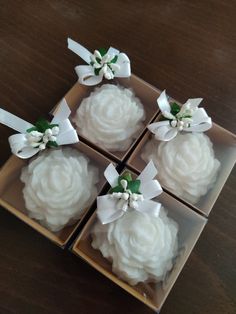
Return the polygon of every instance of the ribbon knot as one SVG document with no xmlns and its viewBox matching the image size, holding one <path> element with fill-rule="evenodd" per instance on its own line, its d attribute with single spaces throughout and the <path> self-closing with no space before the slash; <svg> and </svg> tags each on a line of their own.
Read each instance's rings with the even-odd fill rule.
<svg viewBox="0 0 236 314">
<path fill-rule="evenodd" d="M 157 100 L 158 105 L 162 115 L 161 121 L 156 122 L 149 125 L 148 128 L 151 132 L 155 134 L 155 138 L 162 141 L 168 141 L 174 138 L 178 133 L 182 131 L 189 132 L 202 132 L 206 131 L 212 127 L 212 121 L 203 108 L 198 108 L 203 98 L 189 99 L 187 101 L 182 107 L 176 103 L 169 104 L 165 90 L 161 94 Z"/>
<path fill-rule="evenodd" d="M 157 175 L 157 170 L 151 160 L 136 180 L 133 180 L 130 173 L 126 173 L 120 176 L 112 164 L 108 166 L 104 173 L 104 175 L 112 188 L 109 194 L 97 197 L 97 215 L 102 224 L 110 223 L 122 217 L 126 211 L 131 209 L 158 217 L 161 205 L 162 204 L 150 200 L 162 193 L 162 189 L 158 181 L 152 179 Z"/>
<path fill-rule="evenodd" d="M 127 55 L 112 47 L 107 50 L 102 48 L 102 49 L 95 50 L 93 54 L 84 47 L 78 43 L 69 38 L 68 39 L 68 48 L 75 53 L 81 57 L 88 65 L 80 65 L 75 68 L 80 83 L 86 85 L 90 86 L 98 84 L 102 81 L 103 77 L 109 80 L 113 79 L 115 77 L 129 77 L 131 74 L 130 61 Z"/>
<path fill-rule="evenodd" d="M 69 108 L 65 99 L 63 99 L 59 105 L 50 124 L 47 120 L 43 119 L 38 120 L 34 125 L 4 110 L 0 108 L 0 123 L 1 123 L 19 132 L 19 134 L 15 134 L 10 136 L 8 140 L 13 154 L 23 159 L 29 158 L 48 147 L 57 147 L 61 145 L 71 144 L 79 142 L 78 136 L 76 131 L 71 124 L 68 118 L 71 112 Z"/>
</svg>

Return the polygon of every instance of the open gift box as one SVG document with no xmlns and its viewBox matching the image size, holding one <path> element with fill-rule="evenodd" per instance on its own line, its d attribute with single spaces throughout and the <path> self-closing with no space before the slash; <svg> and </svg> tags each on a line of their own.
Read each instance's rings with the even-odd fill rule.
<svg viewBox="0 0 236 314">
<path fill-rule="evenodd" d="M 112 266 L 110 262 L 102 256 L 99 250 L 94 249 L 91 245 L 92 240 L 91 233 L 93 227 L 98 218 L 95 211 L 84 227 L 74 244 L 72 249 L 74 253 L 83 259 L 89 264 L 115 283 L 132 295 L 154 310 L 159 311 L 163 304 L 176 280 L 195 245 L 208 219 L 191 210 L 186 206 L 171 196 L 164 192 L 158 198 L 153 199 L 160 202 L 168 212 L 168 216 L 178 223 L 179 227 L 178 236 L 178 254 L 174 261 L 174 267 L 166 274 L 164 282 L 155 283 L 145 282 L 132 286 L 117 277 L 112 271 Z"/>
<path fill-rule="evenodd" d="M 214 123 L 213 123 L 211 128 L 208 131 L 204 132 L 210 139 L 213 144 L 213 149 L 215 154 L 215 158 L 219 160 L 221 165 L 218 172 L 216 180 L 212 188 L 203 196 L 200 199 L 196 204 L 192 204 L 187 200 L 178 196 L 176 196 L 175 191 L 171 190 L 163 184 L 161 179 L 158 178 L 162 187 L 167 191 L 191 207 L 207 216 L 209 215 L 211 210 L 223 187 L 230 173 L 234 166 L 236 158 L 236 136 L 230 132 L 225 129 Z M 127 162 L 127 166 L 131 169 L 137 173 L 140 173 L 147 163 L 141 157 L 145 149 L 146 144 L 153 139 L 155 135 L 153 135 L 148 129 L 145 134 L 135 149 L 132 153 Z M 161 114 L 159 114 L 155 121 L 156 122 L 160 120 Z M 161 142 L 155 139 L 157 147 Z"/>
<path fill-rule="evenodd" d="M 90 207 L 85 210 L 80 220 L 73 222 L 73 225 L 66 226 L 60 232 L 53 232 L 43 226 L 36 220 L 31 218 L 27 215 L 27 211 L 25 207 L 25 203 L 22 190 L 25 184 L 20 179 L 21 169 L 26 166 L 30 160 L 24 160 L 12 155 L 0 170 L 0 204 L 5 208 L 23 221 L 58 245 L 64 247 L 67 243 L 87 214 Z M 70 146 L 71 147 L 76 149 L 87 157 L 88 157 L 92 165 L 98 168 L 99 172 L 99 180 L 96 186 L 99 194 L 105 185 L 105 180 L 103 176 L 104 170 L 111 161 L 85 144 L 81 142 Z M 93 200 L 90 205 L 91 206 L 94 200 Z"/>
<path fill-rule="evenodd" d="M 75 115 L 76 111 L 83 99 L 89 96 L 91 92 L 98 87 L 108 83 L 113 84 L 120 85 L 127 88 L 131 88 L 134 92 L 135 96 L 139 98 L 143 105 L 146 115 L 144 123 L 145 127 L 140 130 L 136 138 L 132 144 L 129 149 L 123 152 L 119 151 L 113 151 L 111 152 L 100 147 L 86 138 L 78 132 L 79 137 L 86 143 L 90 146 L 101 152 L 116 161 L 123 161 L 138 141 L 144 132 L 146 127 L 156 116 L 158 112 L 158 108 L 156 104 L 156 98 L 160 95 L 160 91 L 136 76 L 132 74 L 130 78 L 116 78 L 110 82 L 111 81 L 101 83 L 96 86 L 88 86 L 77 83 L 73 86 L 65 96 L 65 98 L 72 112 L 70 118 L 70 119 L 73 124 L 73 118 Z M 56 111 L 56 108 L 53 109 Z"/>
</svg>

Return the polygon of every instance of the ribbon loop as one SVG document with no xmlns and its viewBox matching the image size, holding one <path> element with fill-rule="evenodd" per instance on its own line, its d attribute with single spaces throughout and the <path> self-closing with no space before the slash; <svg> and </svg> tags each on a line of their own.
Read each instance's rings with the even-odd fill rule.
<svg viewBox="0 0 236 314">
<path fill-rule="evenodd" d="M 180 107 L 178 104 L 174 103 L 171 106 L 168 101 L 165 90 L 161 94 L 157 100 L 158 105 L 164 119 L 164 121 L 159 121 L 151 124 L 147 127 L 151 132 L 155 134 L 155 139 L 162 141 L 169 141 L 173 139 L 180 131 L 191 132 L 204 132 L 210 129 L 212 125 L 212 121 L 203 108 L 198 108 L 198 107 L 202 100 L 202 98 L 188 99 L 187 102 Z"/>
<path fill-rule="evenodd" d="M 68 48 L 82 58 L 88 65 L 80 65 L 75 67 L 75 70 L 78 76 L 79 83 L 89 86 L 97 85 L 102 81 L 103 77 L 109 80 L 113 79 L 115 77 L 129 77 L 131 74 L 130 61 L 127 55 L 112 47 L 110 47 L 107 51 L 103 49 L 101 50 L 95 50 L 93 54 L 83 46 L 69 38 L 68 39 Z"/>
<path fill-rule="evenodd" d="M 8 140 L 13 154 L 20 158 L 25 159 L 32 157 L 40 151 L 46 148 L 48 142 L 53 146 L 71 144 L 79 142 L 78 136 L 76 131 L 73 127 L 71 123 L 68 118 L 71 112 L 69 108 L 65 99 L 63 99 L 59 105 L 50 124 L 46 120 L 40 121 L 41 125 L 46 123 L 49 127 L 43 132 L 38 131 L 36 126 L 0 108 L 0 123 L 1 123 L 21 133 L 15 134 L 10 136 Z"/>
<path fill-rule="evenodd" d="M 105 169 L 104 175 L 109 183 L 112 187 L 112 193 L 102 196 L 97 197 L 97 215 L 102 224 L 110 223 L 122 217 L 125 213 L 125 212 L 131 208 L 142 213 L 147 213 L 156 217 L 159 215 L 161 204 L 150 200 L 162 193 L 162 189 L 158 181 L 152 179 L 157 175 L 157 170 L 151 160 L 136 180 L 132 180 L 130 173 L 126 173 L 120 176 L 113 165 L 111 164 Z"/>
</svg>

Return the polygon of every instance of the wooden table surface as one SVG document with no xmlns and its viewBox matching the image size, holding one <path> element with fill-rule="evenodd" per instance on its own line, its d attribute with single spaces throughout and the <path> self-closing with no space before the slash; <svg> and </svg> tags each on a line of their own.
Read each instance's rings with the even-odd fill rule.
<svg viewBox="0 0 236 314">
<path fill-rule="evenodd" d="M 80 42 L 90 50 L 111 45 L 127 53 L 131 60 L 133 73 L 161 89 L 167 88 L 168 94 L 182 102 L 190 97 L 204 97 L 204 105 L 215 122 L 235 133 L 236 71 L 236 2 L 232 0 L 126 0 L 100 0 L 0 0 L 0 103 L 2 107 L 21 117 L 33 122 L 39 115 L 47 113 L 74 83 L 77 78 L 73 67 L 82 61 L 74 54 L 67 50 L 66 40 L 68 36 Z M 149 309 L 122 290 L 68 251 L 62 250 L 4 210 L 0 209 L 0 313 L 36 314 L 135 313 L 153 313 Z M 209 222 L 162 309 L 162 314 L 231 314 L 236 313 L 236 214 L 234 192 L 236 185 L 235 170 L 229 178 L 211 213 Z M 7 138 L 14 132 L 0 125 L 1 166 L 10 155 Z"/>
</svg>

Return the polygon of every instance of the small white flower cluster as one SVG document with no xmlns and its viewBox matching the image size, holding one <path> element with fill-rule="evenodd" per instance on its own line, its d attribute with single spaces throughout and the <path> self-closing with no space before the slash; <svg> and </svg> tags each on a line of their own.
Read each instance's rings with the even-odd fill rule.
<svg viewBox="0 0 236 314">
<path fill-rule="evenodd" d="M 132 193 L 128 188 L 127 190 L 128 182 L 124 179 L 122 179 L 120 183 L 124 189 L 125 192 L 114 192 L 111 194 L 111 198 L 112 197 L 119 199 L 119 201 L 117 205 L 118 208 L 125 212 L 130 208 L 137 209 L 138 205 L 138 201 L 143 201 L 144 199 L 143 195 L 142 194 Z"/>
<path fill-rule="evenodd" d="M 48 142 L 50 141 L 54 142 L 57 140 L 57 136 L 59 133 L 59 127 L 57 126 L 55 126 L 51 129 L 49 128 L 43 133 L 36 131 L 32 131 L 26 134 L 27 140 L 30 146 L 36 148 L 40 148 L 38 149 L 43 150 L 45 149 Z"/>
<path fill-rule="evenodd" d="M 112 54 L 111 55 L 107 53 L 102 57 L 99 51 L 97 50 L 95 50 L 93 55 L 90 56 L 91 62 L 92 60 L 92 65 L 94 68 L 95 69 L 100 69 L 99 74 L 102 74 L 105 78 L 109 80 L 114 78 L 114 74 L 113 72 L 120 69 L 120 65 L 113 63 L 111 63 L 112 59 L 116 56 Z M 100 62 L 97 61 L 98 58 Z"/>
<path fill-rule="evenodd" d="M 195 111 L 193 108 L 190 108 L 190 104 L 188 103 L 187 103 L 182 106 L 180 111 L 174 116 L 171 112 L 167 111 L 165 111 L 162 113 L 165 118 L 173 120 L 170 123 L 170 124 L 174 129 L 175 127 L 179 130 L 177 131 L 181 131 L 185 128 L 191 127 L 190 126 L 193 121 L 191 117 L 192 117 Z"/>
</svg>

